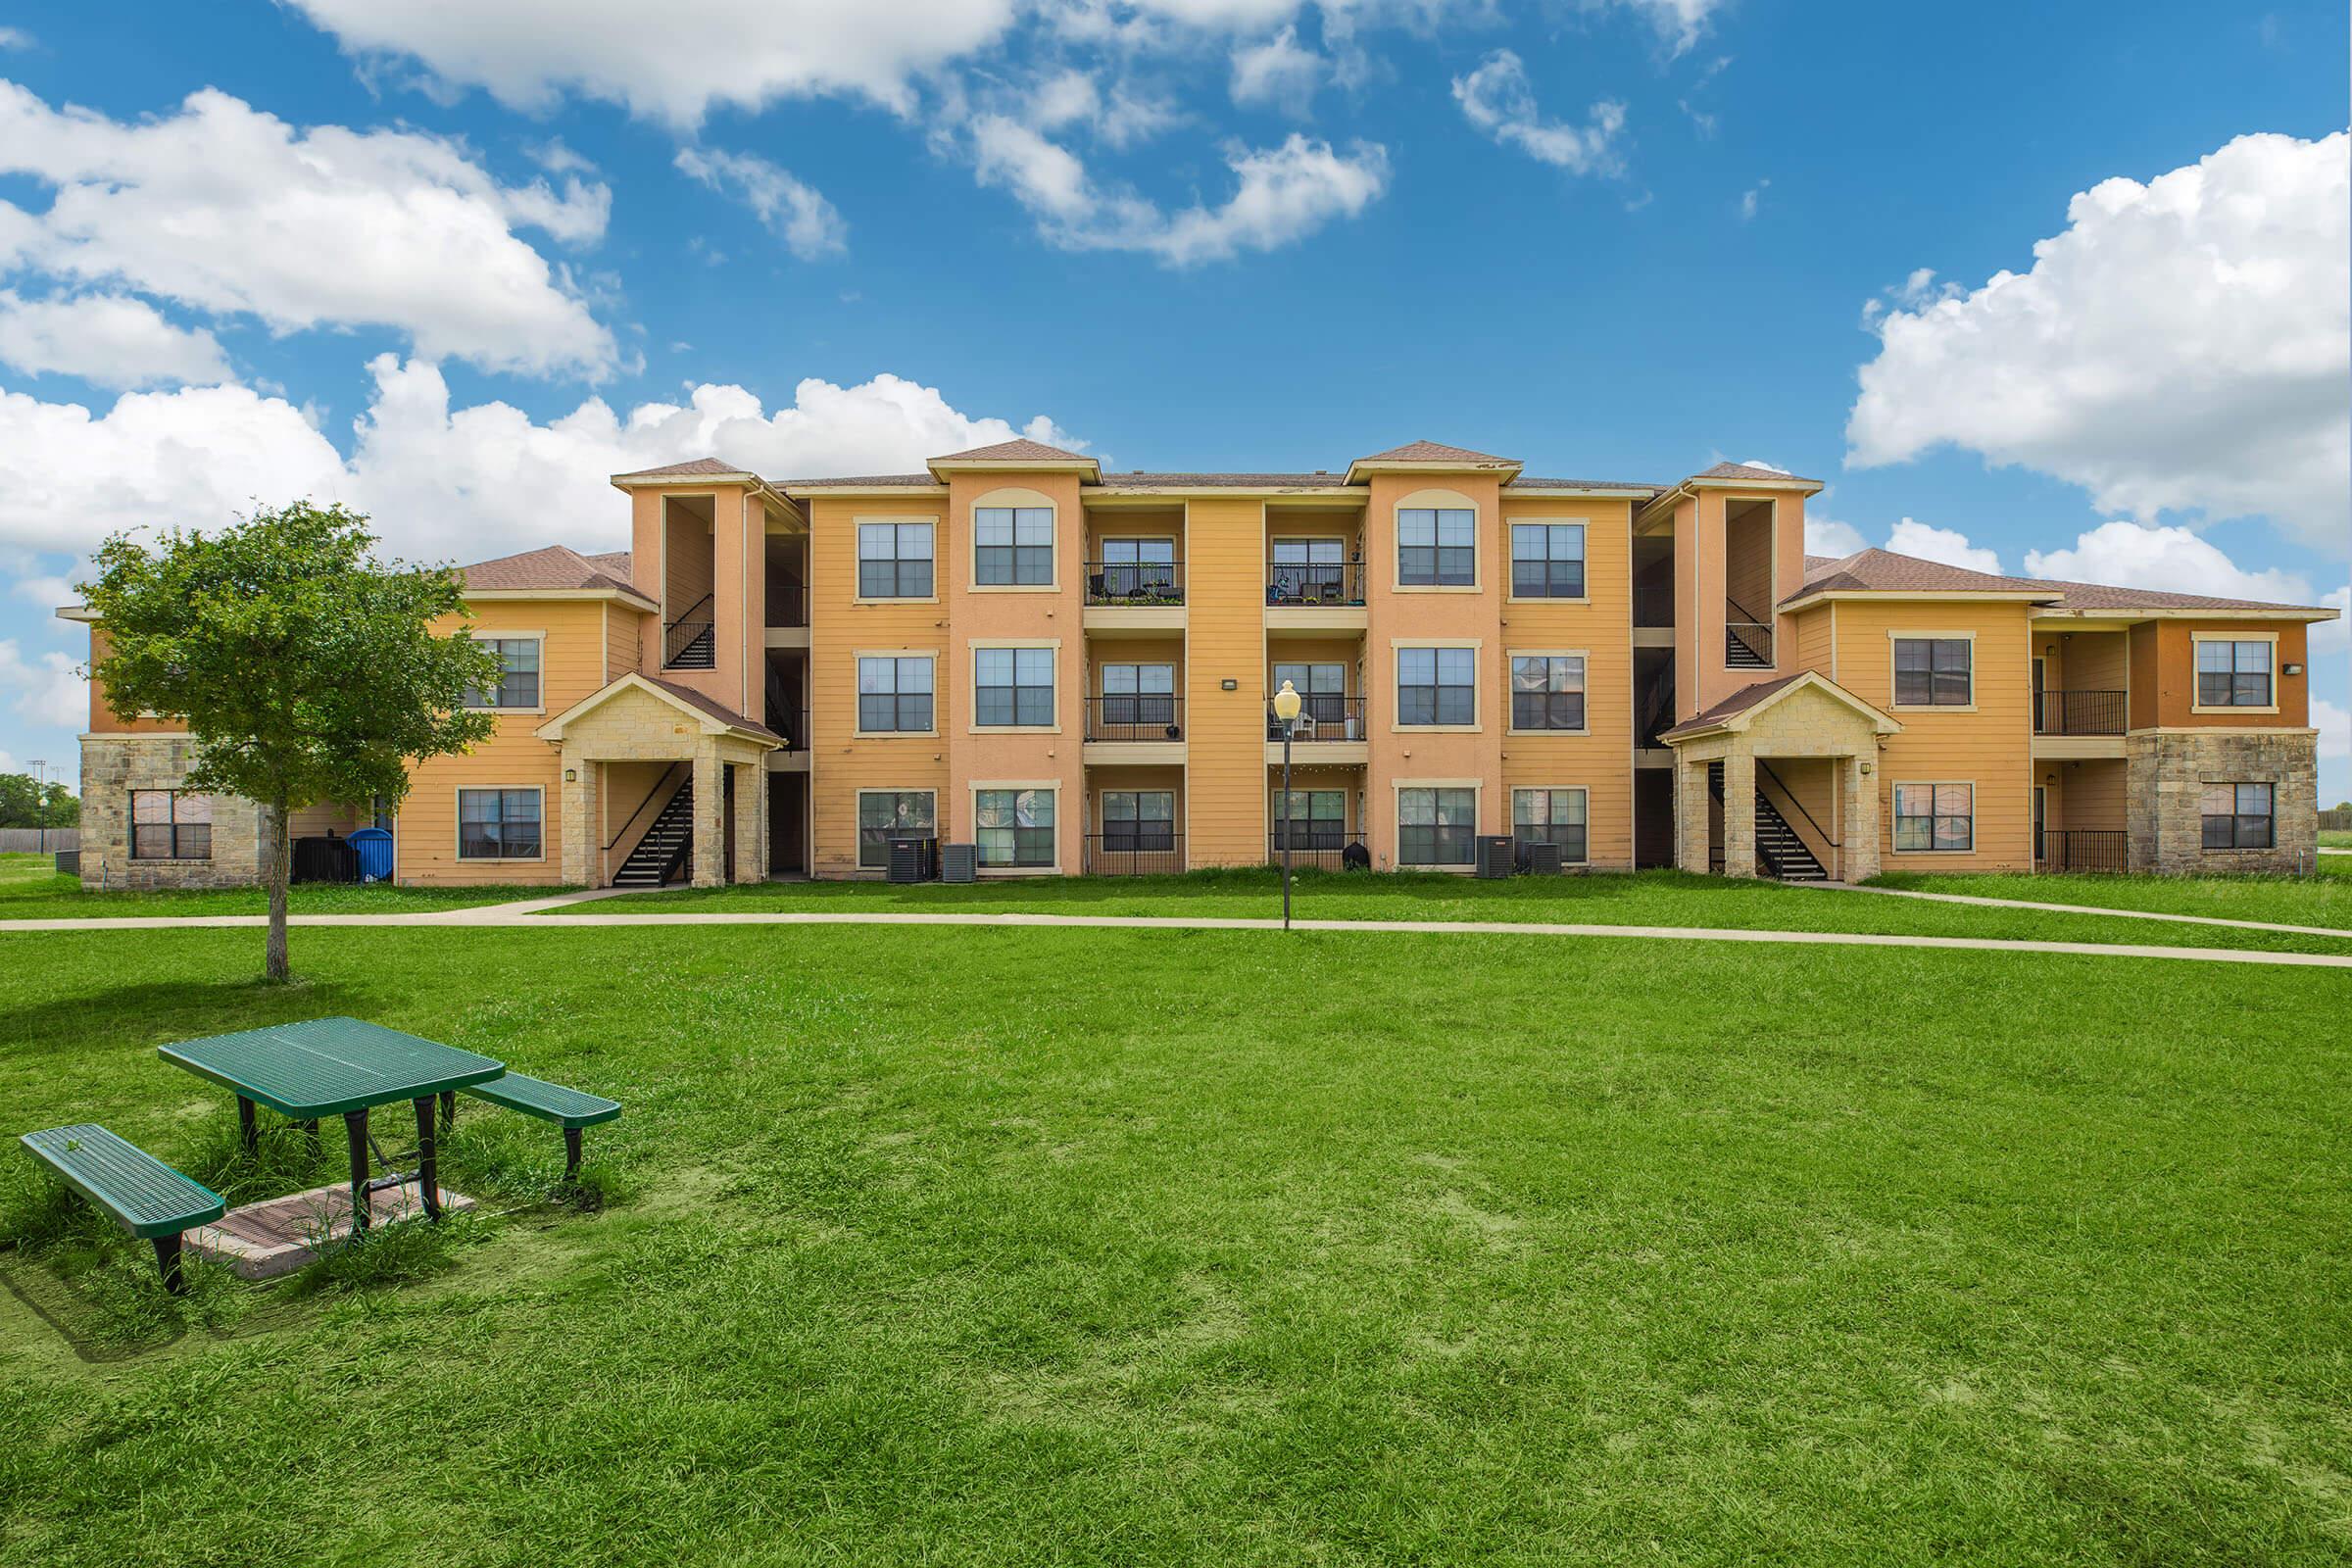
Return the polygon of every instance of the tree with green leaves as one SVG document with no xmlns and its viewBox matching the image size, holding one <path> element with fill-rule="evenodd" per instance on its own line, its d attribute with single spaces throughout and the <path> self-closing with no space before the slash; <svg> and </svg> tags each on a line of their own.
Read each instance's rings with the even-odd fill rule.
<svg viewBox="0 0 2352 1568">
<path fill-rule="evenodd" d="M 62 783 L 54 781 L 40 782 L 27 773 L 0 772 L 0 828 L 57 828 L 76 826 L 79 819 L 79 802 Z"/>
<path fill-rule="evenodd" d="M 377 563 L 366 516 L 298 501 L 214 532 L 173 529 L 149 548 L 124 535 L 110 539 L 95 557 L 95 580 L 80 586 L 88 609 L 104 629 L 103 650 L 88 671 L 118 714 L 155 713 L 182 720 L 199 746 L 184 785 L 190 790 L 246 797 L 263 806 L 267 838 L 263 866 L 270 912 L 266 971 L 271 982 L 289 979 L 286 927 L 290 813 L 321 802 L 402 801 L 414 760 L 464 751 L 493 733 L 493 715 L 465 708 L 464 693 L 498 680 L 496 654 L 465 637 L 436 634 L 435 621 L 465 612 L 462 584 L 451 568 Z"/>
</svg>

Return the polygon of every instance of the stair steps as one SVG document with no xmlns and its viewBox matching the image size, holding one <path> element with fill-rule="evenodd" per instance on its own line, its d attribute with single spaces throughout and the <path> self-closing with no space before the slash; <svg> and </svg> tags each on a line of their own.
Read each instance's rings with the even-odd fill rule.
<svg viewBox="0 0 2352 1568">
<path fill-rule="evenodd" d="M 613 887 L 660 887 L 682 874 L 690 862 L 693 846 L 693 786 L 691 777 L 680 784 L 612 877 Z"/>
<path fill-rule="evenodd" d="M 1828 881 L 1828 870 L 1760 789 L 1755 795 L 1755 844 L 1758 860 L 1768 873 L 1784 881 Z"/>
</svg>

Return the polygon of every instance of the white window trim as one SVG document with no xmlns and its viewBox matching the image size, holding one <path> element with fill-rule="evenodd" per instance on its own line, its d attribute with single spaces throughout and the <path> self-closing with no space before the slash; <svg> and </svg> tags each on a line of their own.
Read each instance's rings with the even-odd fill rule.
<svg viewBox="0 0 2352 1568">
<path fill-rule="evenodd" d="M 1887 854 L 1946 858 L 1980 853 L 1980 836 L 1977 831 L 1978 780 L 1944 779 L 1898 779 L 1889 781 L 1885 811 Z M 1924 850 L 1904 850 L 1896 847 L 1896 792 L 1904 788 L 1934 788 L 1966 786 L 1970 792 L 1971 840 L 1968 850 L 1947 850 L 1931 847 Z"/>
<path fill-rule="evenodd" d="M 942 539 L 946 531 L 944 519 L 934 515 L 853 515 L 851 537 L 852 605 L 893 606 L 935 605 L 940 603 L 940 554 Z M 884 524 L 926 523 L 933 528 L 933 593 L 926 597 L 890 596 L 868 598 L 859 591 L 861 558 L 858 554 L 858 527 L 865 523 Z"/>
<path fill-rule="evenodd" d="M 1054 594 L 1061 591 L 1059 572 L 1062 542 L 1059 535 L 1060 512 L 1058 504 L 1034 492 L 1025 492 L 1037 498 L 1031 501 L 1009 501 L 995 499 L 1008 492 L 998 491 L 976 498 L 967 510 L 970 540 L 967 556 L 967 591 L 980 594 Z M 980 548 L 977 531 L 977 513 L 981 510 L 1040 510 L 1040 504 L 1053 514 L 1051 555 L 1052 573 L 1047 583 L 1019 583 L 982 584 L 977 577 L 977 552 Z"/>
<path fill-rule="evenodd" d="M 975 875 L 985 879 L 1062 875 L 1061 858 L 1064 826 L 1059 797 L 1062 792 L 1062 781 L 1057 779 L 1033 780 L 976 780 L 968 782 L 967 808 L 971 825 L 971 841 L 975 847 Z M 988 866 L 977 861 L 977 796 L 984 791 L 1048 791 L 1054 796 L 1054 860 L 1050 866 Z"/>
<path fill-rule="evenodd" d="M 544 862 L 548 858 L 547 850 L 551 827 L 546 809 L 546 787 L 542 784 L 514 782 L 511 783 L 468 783 L 452 786 L 453 825 L 453 861 L 460 864 L 523 864 Z M 484 791 L 527 791 L 539 796 L 541 833 L 539 854 L 531 857 L 503 856 L 491 857 L 466 856 L 463 852 L 463 793 Z"/>
<path fill-rule="evenodd" d="M 2226 634 L 2218 632 L 2192 633 L 2189 664 L 2191 714 L 2278 714 L 2280 710 L 2278 700 L 2282 676 L 2278 648 L 2279 633 L 2248 631 L 2241 633 Z M 2271 643 L 2271 688 L 2272 702 L 2269 706 L 2228 705 L 2205 706 L 2198 702 L 2198 647 L 2205 643 L 2233 643 L 2255 641 Z"/>
<path fill-rule="evenodd" d="M 1506 649 L 1503 673 L 1506 702 L 1504 733 L 1508 736 L 1541 739 L 1550 737 L 1583 737 L 1591 735 L 1592 667 L 1589 651 L 1584 649 Z M 1515 709 L 1512 662 L 1521 658 L 1576 658 L 1584 663 L 1586 710 L 1584 725 L 1574 729 L 1518 729 L 1512 721 Z"/>
<path fill-rule="evenodd" d="M 887 740 L 936 738 L 942 733 L 940 724 L 941 685 L 939 674 L 941 657 L 937 649 L 859 649 L 852 654 L 851 680 L 853 739 Z M 861 726 L 861 693 L 858 687 L 858 662 L 868 658 L 877 659 L 928 658 L 932 662 L 933 722 L 931 728 L 921 731 L 902 730 L 866 731 Z"/>
<path fill-rule="evenodd" d="M 1592 565 L 1591 551 L 1593 529 L 1591 517 L 1575 515 L 1512 514 L 1505 513 L 1502 517 L 1502 534 L 1503 552 L 1507 572 L 1504 603 L 1514 605 L 1544 606 L 1588 606 L 1592 604 Z M 1513 525 L 1545 525 L 1575 524 L 1584 531 L 1586 549 L 1584 560 L 1587 592 L 1579 597 L 1519 596 L 1514 593 L 1516 557 L 1511 548 Z"/>
<path fill-rule="evenodd" d="M 862 844 L 862 799 L 869 794 L 892 796 L 922 794 L 931 796 L 935 838 L 944 839 L 939 813 L 939 790 L 935 787 L 915 787 L 894 788 L 883 786 L 867 786 L 855 789 L 853 831 L 853 867 L 858 871 L 888 871 L 887 863 L 879 867 L 864 865 L 858 857 Z"/>
<path fill-rule="evenodd" d="M 1405 496 L 1391 507 L 1391 544 L 1392 591 L 1400 594 L 1476 594 L 1484 591 L 1484 569 L 1488 553 L 1483 544 L 1484 511 L 1475 500 L 1455 492 L 1424 490 Z M 1473 518 L 1473 578 L 1471 584 L 1404 584 L 1401 578 L 1401 511 L 1428 511 L 1469 510 Z M 1452 496 L 1458 505 L 1422 500 L 1434 494 Z"/>
<path fill-rule="evenodd" d="M 1475 843 L 1485 825 L 1484 780 L 1479 778 L 1401 778 L 1392 780 L 1391 824 L 1396 835 L 1395 841 L 1395 869 L 1465 875 L 1475 875 Z M 1446 790 L 1468 789 L 1474 795 L 1473 856 L 1469 862 L 1458 864 L 1444 863 L 1404 862 L 1401 858 L 1401 792 L 1406 789 Z"/>
<path fill-rule="evenodd" d="M 1516 820 L 1516 795 L 1523 792 L 1547 794 L 1572 791 L 1585 796 L 1585 824 L 1587 832 L 1587 849 L 1585 858 L 1575 861 L 1562 860 L 1564 865 L 1588 866 L 1592 864 L 1591 857 L 1592 830 L 1591 815 L 1591 789 L 1589 785 L 1551 784 L 1516 784 L 1509 787 L 1511 812 L 1507 824 L 1512 830 L 1515 838 Z"/>
<path fill-rule="evenodd" d="M 1976 713 L 1979 710 L 1978 698 L 1979 682 L 1977 648 L 1978 633 L 1973 630 L 1922 630 L 1907 628 L 1888 628 L 1887 632 L 1888 710 L 1920 715 Z M 1905 704 L 1896 700 L 1895 661 L 1897 643 L 1907 641 L 1962 640 L 1970 643 L 1970 702 L 1964 705 Z M 2031 722 L 2037 715 L 2030 715 Z"/>
<path fill-rule="evenodd" d="M 546 645 L 548 634 L 544 629 L 526 630 L 499 630 L 483 628 L 468 628 L 461 634 L 470 641 L 526 640 L 538 644 L 539 705 L 529 708 L 468 707 L 466 711 L 517 716 L 542 715 L 547 714 L 547 671 Z"/>
<path fill-rule="evenodd" d="M 1027 734 L 1059 734 L 1063 727 L 1060 721 L 1063 688 L 1059 666 L 1060 638 L 979 638 L 969 639 L 966 645 L 973 655 L 968 661 L 969 676 L 967 695 L 971 700 L 970 718 L 965 733 L 977 736 Z M 977 720 L 978 662 L 977 652 L 984 649 L 1050 650 L 1054 655 L 1054 710 L 1056 721 L 1049 725 L 978 725 Z"/>
<path fill-rule="evenodd" d="M 1393 734 L 1413 735 L 1478 733 L 1483 730 L 1484 707 L 1478 656 L 1483 653 L 1483 638 L 1391 638 L 1392 654 L 1389 686 L 1392 715 L 1388 731 Z M 1405 649 L 1425 649 L 1468 648 L 1474 655 L 1474 672 L 1471 688 L 1473 700 L 1473 721 L 1468 724 L 1405 725 L 1396 716 L 1401 707 L 1399 696 L 1401 684 L 1396 656 Z"/>
</svg>

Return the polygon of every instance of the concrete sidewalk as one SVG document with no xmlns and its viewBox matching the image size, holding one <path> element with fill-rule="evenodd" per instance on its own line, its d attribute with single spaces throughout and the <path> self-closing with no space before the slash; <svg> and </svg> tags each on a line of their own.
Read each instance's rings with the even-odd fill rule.
<svg viewBox="0 0 2352 1568">
<path fill-rule="evenodd" d="M 2352 930 L 2192 914 L 2012 899 L 1874 886 L 1811 882 L 1788 884 L 1817 890 L 1877 895 L 1989 907 L 2010 908 L 2168 922 L 2290 934 L 2352 939 Z"/>
</svg>

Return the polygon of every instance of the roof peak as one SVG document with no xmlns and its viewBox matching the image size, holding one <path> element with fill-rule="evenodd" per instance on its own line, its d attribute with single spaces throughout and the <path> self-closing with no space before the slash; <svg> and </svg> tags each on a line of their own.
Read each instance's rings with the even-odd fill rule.
<svg viewBox="0 0 2352 1568">
<path fill-rule="evenodd" d="M 947 463 L 1002 463 L 1024 462 L 1092 464 L 1097 461 L 1082 454 L 1022 437 L 966 450 L 930 459 L 932 466 Z"/>
<path fill-rule="evenodd" d="M 1399 446 L 1354 460 L 1356 465 L 1386 463 L 1441 465 L 1456 463 L 1471 466 L 1517 466 L 1519 461 L 1424 439 L 1417 439 Z"/>
</svg>

